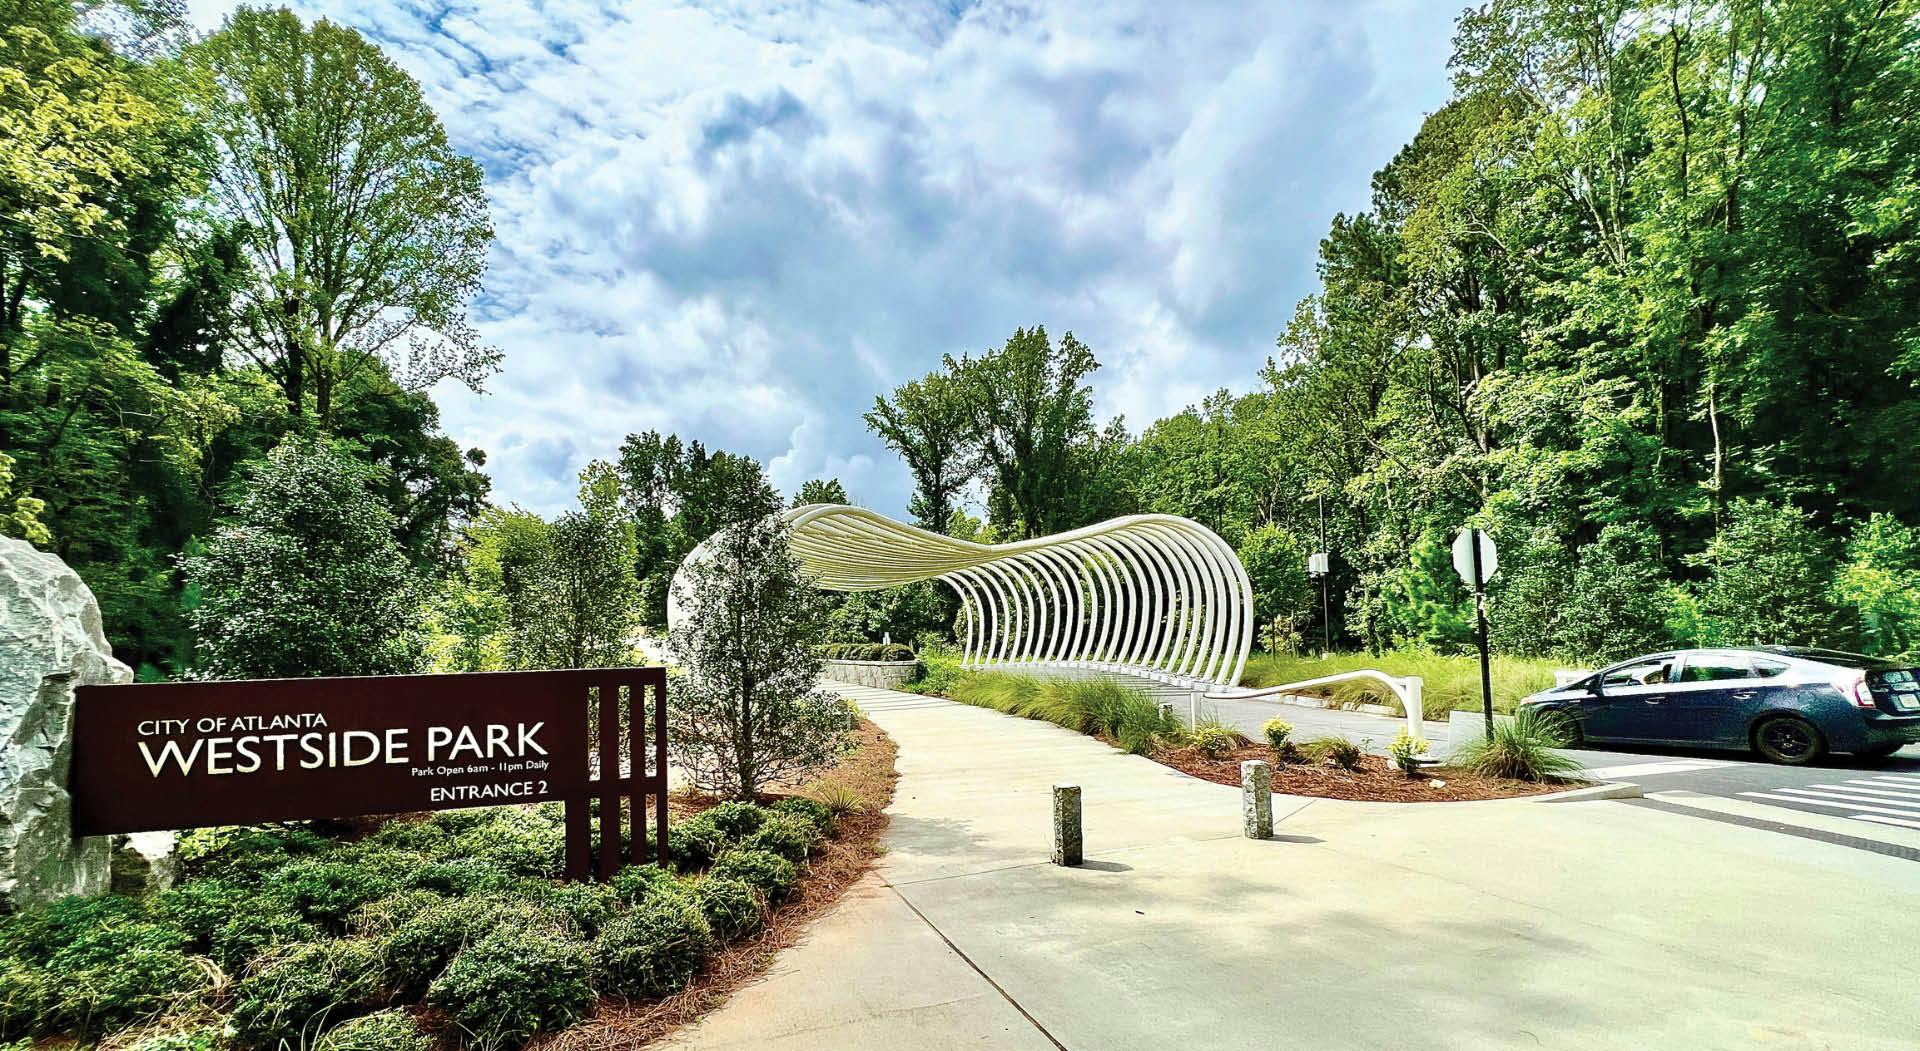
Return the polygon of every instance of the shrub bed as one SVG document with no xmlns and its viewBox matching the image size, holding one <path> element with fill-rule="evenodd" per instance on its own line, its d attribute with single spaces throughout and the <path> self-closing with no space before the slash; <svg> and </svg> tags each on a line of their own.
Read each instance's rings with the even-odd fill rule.
<svg viewBox="0 0 1920 1051">
<path fill-rule="evenodd" d="M 770 805 L 722 802 L 674 824 L 675 867 L 629 866 L 608 884 L 557 882 L 563 835 L 560 808 L 551 804 L 458 811 L 390 822 L 358 840 L 337 839 L 297 825 L 202 830 L 182 837 L 188 876 L 173 889 L 141 899 L 118 896 L 66 899 L 35 911 L 0 918 L 0 1042 L 70 1035 L 91 1042 L 137 1025 L 165 1031 L 168 1018 L 191 1019 L 142 1046 L 247 1050 L 307 1046 L 319 1051 L 420 1051 L 452 1045 L 509 1049 L 586 1017 L 600 998 L 660 998 L 682 990 L 721 946 L 761 931 L 770 903 L 791 893 L 809 859 L 837 824 L 833 805 L 792 797 Z M 422 1030 L 418 1004 L 448 1024 Z"/>
<path fill-rule="evenodd" d="M 897 643 L 875 643 L 862 641 L 831 643 L 817 647 L 817 651 L 824 659 L 835 660 L 889 662 L 902 662 L 915 660 L 915 651 L 908 645 Z"/>
</svg>

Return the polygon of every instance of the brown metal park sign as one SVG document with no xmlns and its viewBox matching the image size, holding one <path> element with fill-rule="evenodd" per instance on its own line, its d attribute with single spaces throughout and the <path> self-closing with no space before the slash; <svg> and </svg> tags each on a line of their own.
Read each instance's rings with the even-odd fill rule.
<svg viewBox="0 0 1920 1051">
<path fill-rule="evenodd" d="M 90 835 L 553 801 L 564 802 L 567 877 L 610 876 L 627 860 L 641 861 L 647 845 L 647 796 L 655 811 L 652 837 L 660 863 L 667 862 L 666 679 L 664 668 L 651 668 L 81 686 L 77 692 L 71 790 L 76 835 Z M 630 848 L 622 850 L 622 812 L 631 822 Z"/>
</svg>

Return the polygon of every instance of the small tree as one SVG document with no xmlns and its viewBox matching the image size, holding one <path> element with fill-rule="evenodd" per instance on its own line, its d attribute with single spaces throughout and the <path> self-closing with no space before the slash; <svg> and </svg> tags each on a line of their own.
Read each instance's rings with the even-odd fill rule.
<svg viewBox="0 0 1920 1051">
<path fill-rule="evenodd" d="M 1268 632 L 1268 649 L 1277 651 L 1284 639 L 1291 645 L 1297 644 L 1300 624 L 1311 609 L 1313 590 L 1306 571 L 1307 550 L 1298 536 L 1272 523 L 1251 532 L 1242 543 L 1238 553 L 1252 585 L 1255 621 Z"/>
<path fill-rule="evenodd" d="M 814 647 L 824 640 L 820 598 L 788 546 L 787 529 L 778 515 L 743 520 L 720 530 L 684 563 L 674 598 L 681 617 L 669 636 L 674 654 L 687 671 L 670 708 L 670 733 L 676 756 L 697 788 L 744 798 L 755 796 L 769 782 L 796 776 L 833 760 L 848 748 L 855 712 L 850 704 L 815 688 L 822 665 Z"/>
<path fill-rule="evenodd" d="M 205 674 L 213 678 L 256 678 L 405 673 L 418 670 L 424 657 L 415 577 L 395 537 L 396 519 L 374 492 L 381 473 L 322 442 L 295 436 L 248 471 L 247 486 L 232 515 L 208 541 L 205 553 L 181 559 L 189 588 L 200 595 L 200 603 L 188 613 Z"/>
<path fill-rule="evenodd" d="M 1875 655 L 1897 656 L 1911 653 L 1920 646 L 1920 531 L 1884 514 L 1875 514 L 1855 528 L 1847 543 L 1847 559 L 1838 572 L 1834 586 L 1834 598 L 1853 611 L 1859 622 L 1862 649 Z"/>
<path fill-rule="evenodd" d="M 1669 636 L 1666 624 L 1672 605 L 1664 567 L 1659 561 L 1656 536 L 1645 525 L 1616 523 L 1605 527 L 1595 542 L 1581 547 L 1570 593 L 1560 619 L 1559 644 L 1555 649 L 1578 660 L 1589 660 L 1604 664 L 1668 646 Z"/>
<path fill-rule="evenodd" d="M 583 482 L 581 510 L 564 513 L 546 529 L 544 549 L 524 597 L 524 614 L 514 617 L 514 657 L 522 667 L 603 668 L 628 662 L 632 654 L 632 638 L 637 627 L 639 588 L 634 574 L 635 550 L 634 529 L 618 507 L 618 492 L 610 475 L 601 475 Z"/>
<path fill-rule="evenodd" d="M 1843 618 L 1830 597 L 1835 565 L 1829 545 L 1816 528 L 1810 514 L 1790 504 L 1776 506 L 1763 501 L 1743 499 L 1734 502 L 1728 520 L 1700 559 L 1711 571 L 1700 605 L 1721 636 L 1730 644 L 1804 644 L 1842 646 L 1850 644 L 1851 632 L 1836 624 Z"/>
</svg>

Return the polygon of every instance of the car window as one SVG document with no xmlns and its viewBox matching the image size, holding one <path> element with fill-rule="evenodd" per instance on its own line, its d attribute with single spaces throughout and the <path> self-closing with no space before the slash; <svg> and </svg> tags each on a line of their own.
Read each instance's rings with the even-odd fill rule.
<svg viewBox="0 0 1920 1051">
<path fill-rule="evenodd" d="M 1679 680 L 1684 683 L 1701 683 L 1745 679 L 1755 677 L 1752 667 L 1747 658 L 1729 655 L 1702 655 L 1687 658 Z"/>
<path fill-rule="evenodd" d="M 1619 687 L 1663 684 L 1669 681 L 1672 658 L 1660 658 L 1617 667 L 1604 673 L 1601 682 L 1604 687 Z"/>
<path fill-rule="evenodd" d="M 1756 677 L 1763 678 L 1770 678 L 1778 676 L 1787 670 L 1789 666 L 1785 663 L 1757 658 L 1753 661 Z"/>
</svg>

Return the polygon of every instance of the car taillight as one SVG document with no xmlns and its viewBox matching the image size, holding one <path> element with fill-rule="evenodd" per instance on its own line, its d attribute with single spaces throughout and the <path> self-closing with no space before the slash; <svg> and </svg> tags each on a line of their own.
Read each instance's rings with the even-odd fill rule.
<svg viewBox="0 0 1920 1051">
<path fill-rule="evenodd" d="M 1857 708 L 1874 709 L 1878 706 L 1869 688 L 1865 672 L 1857 672 L 1839 684 L 1842 693 L 1848 697 Z"/>
</svg>

